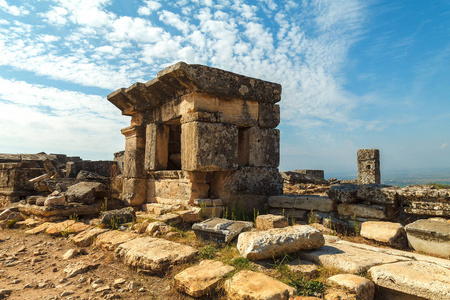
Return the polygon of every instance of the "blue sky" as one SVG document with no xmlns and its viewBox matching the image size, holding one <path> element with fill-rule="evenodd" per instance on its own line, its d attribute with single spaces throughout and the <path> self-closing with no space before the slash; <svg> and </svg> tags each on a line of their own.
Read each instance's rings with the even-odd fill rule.
<svg viewBox="0 0 450 300">
<path fill-rule="evenodd" d="M 124 139 L 119 130 L 129 125 L 129 118 L 120 115 L 120 111 L 106 100 L 106 96 L 116 89 L 152 79 L 160 69 L 179 61 L 203 64 L 283 84 L 281 106 L 281 170 L 323 169 L 327 172 L 356 172 L 356 150 L 363 148 L 378 148 L 381 152 L 382 171 L 408 170 L 450 167 L 450 1 L 404 1 L 328 0 L 294 1 L 256 0 L 252 1 L 226 0 L 163 1 L 159 0 L 32 0 L 28 1 L 0 0 L 0 152 L 11 153 L 62 153 L 81 156 L 85 159 L 112 159 L 112 153 L 124 149 Z"/>
</svg>

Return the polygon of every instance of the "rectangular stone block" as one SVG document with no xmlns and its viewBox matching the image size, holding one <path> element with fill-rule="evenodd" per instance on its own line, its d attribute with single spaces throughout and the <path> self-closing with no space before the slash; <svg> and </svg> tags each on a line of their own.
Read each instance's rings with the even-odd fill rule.
<svg viewBox="0 0 450 300">
<path fill-rule="evenodd" d="M 292 209 L 287 209 L 273 208 L 269 208 L 269 213 L 272 214 L 277 215 L 284 216 L 289 219 L 293 218 L 296 219 L 303 220 L 307 219 L 308 213 L 311 211 Z"/>
<path fill-rule="evenodd" d="M 228 124 L 196 122 L 182 124 L 181 145 L 181 155 L 183 170 L 188 171 L 216 171 L 235 170 L 238 166 L 238 127 Z"/>
<path fill-rule="evenodd" d="M 252 126 L 258 126 L 258 118 L 259 106 L 256 101 L 251 101 L 234 98 L 223 98 L 207 94 L 199 93 L 191 93 L 182 97 L 183 101 L 190 103 L 193 103 L 194 108 L 193 111 L 198 112 L 205 112 L 214 113 L 217 117 L 217 122 L 233 124 L 239 126 L 247 127 Z"/>
<path fill-rule="evenodd" d="M 167 169 L 169 154 L 168 155 L 169 139 L 169 126 L 154 124 L 148 124 L 146 127 L 146 133 L 145 156 L 145 170 L 147 171 L 162 170 Z"/>
<path fill-rule="evenodd" d="M 279 130 L 267 128 L 252 127 L 248 130 L 249 146 L 249 165 L 257 167 L 278 167 L 279 165 L 280 134 Z"/>
<path fill-rule="evenodd" d="M 357 153 L 358 177 L 358 183 L 359 185 L 376 183 L 374 184 L 380 184 L 381 179 L 380 166 L 380 155 L 378 149 L 360 149 Z"/>
<path fill-rule="evenodd" d="M 144 168 L 145 146 L 145 128 L 141 126 L 132 126 L 122 129 L 122 134 L 124 134 L 126 138 L 125 147 L 124 163 L 124 167 L 123 174 L 125 178 L 144 178 L 145 176 Z"/>
<path fill-rule="evenodd" d="M 280 109 L 279 105 L 275 105 L 266 103 L 259 103 L 259 105 L 258 126 L 264 128 L 275 128 L 279 125 L 280 121 Z"/>
<path fill-rule="evenodd" d="M 353 217 L 353 216 L 365 218 L 372 219 L 386 220 L 395 218 L 397 213 L 394 208 L 377 205 L 350 204 L 342 203 L 337 206 L 337 210 L 339 215 L 341 215 Z"/>
<path fill-rule="evenodd" d="M 310 211 L 330 212 L 334 210 L 335 201 L 327 197 L 320 196 L 314 195 L 281 195 L 277 196 L 273 196 L 269 197 L 269 206 L 272 208 L 299 209 L 303 210 Z"/>
<path fill-rule="evenodd" d="M 186 180 L 178 179 L 161 179 L 154 181 L 155 192 L 154 193 L 155 197 L 165 198 L 168 199 L 187 200 L 188 202 L 192 202 L 196 199 L 201 198 L 208 198 L 209 185 L 206 183 L 190 182 Z"/>
<path fill-rule="evenodd" d="M 123 187 L 122 200 L 126 203 L 131 206 L 139 206 L 146 202 L 147 198 L 147 191 L 146 193 L 147 185 L 147 180 L 139 178 L 123 178 Z"/>
</svg>

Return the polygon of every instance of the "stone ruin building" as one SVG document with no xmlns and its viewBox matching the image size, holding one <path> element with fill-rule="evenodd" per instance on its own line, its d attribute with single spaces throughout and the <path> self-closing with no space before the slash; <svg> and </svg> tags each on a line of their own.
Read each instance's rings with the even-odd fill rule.
<svg viewBox="0 0 450 300">
<path fill-rule="evenodd" d="M 360 149 L 357 153 L 358 178 L 358 184 L 362 185 L 363 184 L 381 184 L 380 159 L 379 149 Z"/>
<path fill-rule="evenodd" d="M 278 171 L 279 161 L 279 145 L 280 133 L 276 128 L 280 121 L 280 109 L 277 104 L 281 98 L 281 85 L 240 75 L 214 68 L 201 65 L 192 65 L 180 62 L 159 72 L 156 78 L 144 83 L 136 83 L 127 88 L 119 89 L 108 96 L 108 100 L 121 110 L 123 115 L 131 116 L 131 125 L 121 130 L 125 138 L 123 201 L 131 206 L 146 209 L 146 205 L 150 203 L 197 205 L 201 203 L 216 203 L 219 213 L 222 205 L 228 205 L 239 201 L 245 208 L 263 210 L 269 196 L 282 194 L 282 180 Z"/>
</svg>

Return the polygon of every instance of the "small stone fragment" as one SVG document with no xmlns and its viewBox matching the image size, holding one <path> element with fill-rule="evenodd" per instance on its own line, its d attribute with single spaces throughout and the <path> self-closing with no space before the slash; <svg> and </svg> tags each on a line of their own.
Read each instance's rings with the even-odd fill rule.
<svg viewBox="0 0 450 300">
<path fill-rule="evenodd" d="M 326 280 L 328 284 L 334 284 L 338 286 L 343 287 L 348 290 L 356 294 L 357 298 L 363 300 L 373 300 L 374 298 L 375 287 L 373 282 L 365 278 L 358 276 L 350 274 L 339 274 L 330 277 Z"/>
<path fill-rule="evenodd" d="M 283 228 L 288 226 L 289 224 L 287 218 L 283 216 L 277 215 L 268 214 L 266 215 L 261 215 L 257 216 L 256 221 L 256 228 L 258 229 L 265 230 L 273 228 Z"/>
</svg>

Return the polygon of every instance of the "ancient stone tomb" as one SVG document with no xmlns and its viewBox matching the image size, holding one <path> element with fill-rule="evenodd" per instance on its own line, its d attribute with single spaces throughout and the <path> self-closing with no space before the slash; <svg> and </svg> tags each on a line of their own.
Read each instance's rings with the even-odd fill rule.
<svg viewBox="0 0 450 300">
<path fill-rule="evenodd" d="M 126 137 L 124 164 L 124 177 L 123 200 L 131 206 L 145 208 L 145 203 L 154 203 L 192 205 L 196 199 L 220 199 L 225 206 L 238 201 L 245 207 L 263 209 L 268 196 L 282 194 L 282 180 L 278 172 L 279 158 L 279 130 L 275 129 L 280 121 L 279 107 L 276 103 L 281 99 L 281 85 L 236 74 L 222 70 L 200 65 L 191 65 L 181 62 L 159 72 L 156 78 L 145 83 L 136 83 L 127 88 L 119 89 L 108 96 L 108 100 L 121 110 L 124 115 L 131 116 L 131 125 L 121 131 Z"/>
</svg>

